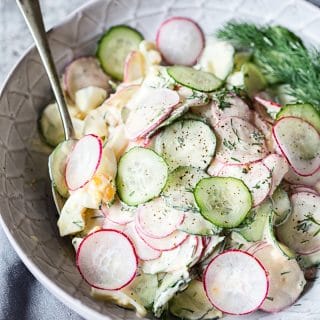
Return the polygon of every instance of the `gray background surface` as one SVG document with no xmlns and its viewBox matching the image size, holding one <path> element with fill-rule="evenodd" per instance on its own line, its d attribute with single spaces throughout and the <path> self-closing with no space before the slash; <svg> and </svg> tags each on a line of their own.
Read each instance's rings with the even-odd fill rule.
<svg viewBox="0 0 320 320">
<path fill-rule="evenodd" d="M 44 319 L 49 320 L 63 319 L 77 320 L 82 319 L 66 307 L 49 293 L 28 271 L 13 250 L 0 226 L 0 320 L 40 320 Z M 31 37 L 17 8 L 14 0 L 0 0 L 0 87 L 6 76 L 23 52 L 29 47 L 32 42 Z M 63 19 L 66 15 L 79 6 L 87 2 L 86 0 L 42 0 L 41 3 L 47 28 L 51 27 Z M 320 6 L 320 0 L 313 0 L 312 2 Z"/>
</svg>

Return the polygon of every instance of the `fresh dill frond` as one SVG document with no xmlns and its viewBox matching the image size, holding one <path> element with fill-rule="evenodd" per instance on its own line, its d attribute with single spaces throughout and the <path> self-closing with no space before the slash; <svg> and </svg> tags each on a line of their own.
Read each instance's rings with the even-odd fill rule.
<svg viewBox="0 0 320 320">
<path fill-rule="evenodd" d="M 238 96 L 243 98 L 247 98 L 247 96 L 243 89 L 236 87 L 229 88 L 223 87 L 223 88 L 212 93 L 212 99 L 221 110 L 231 107 L 230 97 L 234 96 Z"/>
<path fill-rule="evenodd" d="M 229 22 L 221 29 L 217 33 L 218 38 L 229 41 L 239 49 L 245 49 L 250 48 L 253 52 L 253 57 L 254 61 L 260 68 L 270 83 L 288 84 L 287 93 L 294 97 L 300 102 L 313 104 L 320 113 L 320 92 L 319 88 L 320 78 L 320 52 L 315 48 L 307 49 L 299 37 L 285 28 L 278 26 L 259 26 L 248 23 Z"/>
</svg>

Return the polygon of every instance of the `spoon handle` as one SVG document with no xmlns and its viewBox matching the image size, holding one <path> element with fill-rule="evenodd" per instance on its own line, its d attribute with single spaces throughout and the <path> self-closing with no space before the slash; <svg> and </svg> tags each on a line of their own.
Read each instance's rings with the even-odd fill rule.
<svg viewBox="0 0 320 320">
<path fill-rule="evenodd" d="M 32 35 L 44 66 L 47 74 L 56 99 L 58 106 L 64 130 L 66 140 L 73 139 L 75 138 L 74 128 L 65 102 L 64 96 L 62 91 L 57 73 L 52 57 L 45 30 L 41 12 L 40 5 L 38 0 L 16 0 L 19 8 L 22 13 Z"/>
</svg>

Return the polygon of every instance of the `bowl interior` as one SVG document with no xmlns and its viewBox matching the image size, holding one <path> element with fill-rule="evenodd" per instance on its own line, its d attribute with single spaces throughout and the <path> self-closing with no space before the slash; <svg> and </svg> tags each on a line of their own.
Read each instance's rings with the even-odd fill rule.
<svg viewBox="0 0 320 320">
<path fill-rule="evenodd" d="M 93 300 L 89 294 L 89 288 L 82 280 L 75 267 L 74 254 L 69 240 L 59 238 L 56 225 L 57 215 L 52 199 L 47 167 L 47 157 L 51 150 L 42 142 L 38 132 L 37 121 L 41 110 L 52 98 L 48 80 L 37 53 L 33 47 L 19 62 L 9 77 L 3 89 L 0 99 L 0 208 L 2 221 L 6 232 L 18 253 L 37 278 L 65 303 L 88 319 L 137 319 L 134 313 L 110 304 Z M 232 0 L 226 1 L 218 0 L 204 1 L 182 0 L 169 1 L 147 0 L 100 0 L 83 7 L 73 14 L 62 24 L 50 31 L 50 42 L 56 64 L 60 72 L 74 57 L 93 54 L 99 37 L 104 30 L 115 24 L 128 24 L 140 30 L 147 39 L 154 39 L 157 27 L 167 17 L 177 15 L 188 16 L 198 21 L 208 35 L 231 18 L 262 23 L 281 24 L 297 32 L 305 39 L 315 44 L 319 43 L 320 11 L 306 2 L 287 0 Z M 315 302 L 320 293 L 320 286 L 317 280 L 313 286 L 295 305 L 279 315 L 253 314 L 245 319 L 314 319 L 320 316 L 320 306 Z"/>
</svg>

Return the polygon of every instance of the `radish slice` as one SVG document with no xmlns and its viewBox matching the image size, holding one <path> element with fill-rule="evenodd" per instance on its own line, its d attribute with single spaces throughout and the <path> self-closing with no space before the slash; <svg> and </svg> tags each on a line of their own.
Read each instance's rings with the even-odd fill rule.
<svg viewBox="0 0 320 320">
<path fill-rule="evenodd" d="M 268 312 L 278 312 L 293 304 L 299 297 L 306 283 L 303 273 L 295 259 L 289 259 L 281 254 L 276 248 L 269 244 L 269 245 L 263 247 L 254 254 L 255 257 L 259 259 L 266 269 L 269 277 L 269 287 L 268 296 L 260 307 L 261 310 Z"/>
<path fill-rule="evenodd" d="M 277 228 L 277 233 L 279 240 L 299 254 L 310 254 L 320 250 L 320 196 L 313 193 L 304 192 L 300 192 L 291 196 L 292 212 L 291 214 L 285 222 Z"/>
<path fill-rule="evenodd" d="M 170 64 L 185 65 L 190 66 L 194 65 L 201 54 L 205 44 L 205 40 L 203 32 L 199 25 L 190 18 L 182 17 L 173 17 L 164 21 L 161 25 L 157 33 L 156 40 L 156 44 L 164 59 Z"/>
<path fill-rule="evenodd" d="M 138 51 L 131 51 L 128 55 L 125 61 L 124 70 L 124 82 L 131 82 L 136 80 L 141 79 L 145 76 L 145 62 L 144 57 L 142 53 Z"/>
<path fill-rule="evenodd" d="M 314 174 L 320 167 L 320 136 L 316 129 L 309 123 L 299 118 L 293 117 L 284 117 L 277 122 L 273 128 L 273 134 L 277 143 L 280 147 L 281 151 L 288 161 L 290 165 L 296 173 L 302 176 L 308 176 Z"/>
<path fill-rule="evenodd" d="M 99 137 L 90 134 L 83 137 L 77 142 L 73 150 L 70 155 L 67 163 L 66 168 L 65 176 L 67 185 L 69 190 L 73 191 L 78 189 L 84 186 L 91 180 L 98 168 L 101 161 L 102 155 L 102 141 Z"/>
<path fill-rule="evenodd" d="M 124 204 L 119 200 L 117 199 L 110 207 L 104 206 L 102 210 L 105 216 L 111 221 L 117 224 L 124 225 L 128 224 L 128 223 L 133 221 L 135 218 L 137 209 L 134 207 L 128 206 Z"/>
<path fill-rule="evenodd" d="M 198 242 L 197 243 L 197 247 L 195 252 L 193 256 L 193 260 L 189 266 L 191 267 L 197 264 L 201 259 L 203 255 L 205 247 L 203 238 L 200 236 L 197 237 Z"/>
<path fill-rule="evenodd" d="M 288 164 L 285 158 L 284 157 L 277 154 L 270 154 L 264 159 L 263 160 L 264 165 L 271 171 L 272 175 L 272 185 L 270 190 L 270 194 L 271 196 L 277 187 L 281 182 L 286 173 L 288 172 L 289 168 Z"/>
<path fill-rule="evenodd" d="M 120 231 L 124 231 L 127 227 L 127 225 L 123 224 L 123 225 L 116 223 L 113 222 L 107 218 L 104 221 L 103 225 L 103 229 L 112 229 Z"/>
<path fill-rule="evenodd" d="M 163 198 L 157 198 L 141 206 L 138 211 L 137 221 L 139 225 L 140 230 L 149 237 L 156 238 L 164 238 L 172 234 L 183 221 L 184 219 L 184 212 L 175 209 L 167 206 Z"/>
<path fill-rule="evenodd" d="M 169 251 L 163 251 L 158 259 L 153 260 L 149 261 L 143 263 L 142 268 L 143 272 L 147 273 L 154 274 L 161 272 L 173 272 L 179 270 L 185 269 L 192 264 L 195 259 L 199 242 L 198 237 L 194 236 L 189 236 L 183 243 L 174 249 Z"/>
<path fill-rule="evenodd" d="M 211 176 L 218 176 L 219 172 L 222 170 L 225 165 L 225 164 L 219 161 L 215 158 L 214 157 L 210 164 L 207 170 L 207 173 Z"/>
<path fill-rule="evenodd" d="M 290 185 L 290 190 L 292 194 L 303 192 L 311 193 L 317 195 L 319 195 L 319 193 L 313 188 L 309 186 L 301 185 Z"/>
<path fill-rule="evenodd" d="M 231 96 L 226 99 L 226 101 L 229 105 L 229 106 L 222 109 L 219 106 L 215 101 L 211 105 L 211 109 L 212 115 L 210 119 L 211 120 L 210 122 L 212 126 L 214 126 L 221 120 L 228 117 L 236 117 L 240 118 L 249 122 L 252 120 L 252 112 L 248 106 L 243 100 L 236 96 Z"/>
<path fill-rule="evenodd" d="M 222 119 L 214 128 L 218 138 L 218 146 L 216 154 L 216 159 L 221 162 L 228 164 L 244 164 L 261 160 L 267 153 L 267 149 L 265 143 L 264 136 L 258 129 L 248 122 L 238 117 L 227 117 L 229 118 Z"/>
<path fill-rule="evenodd" d="M 265 111 L 269 117 L 269 123 L 273 119 L 275 119 L 276 115 L 281 109 L 281 105 L 277 103 L 270 100 L 264 98 L 259 95 L 255 95 L 257 96 L 254 96 L 254 100 L 264 107 Z M 270 120 L 270 116 L 271 118 Z"/>
<path fill-rule="evenodd" d="M 76 261 L 78 269 L 85 281 L 89 283 L 93 287 L 100 289 L 111 290 L 118 290 L 126 286 L 134 280 L 137 271 L 138 261 L 132 242 L 127 236 L 117 230 L 107 229 L 103 229 L 87 235 L 81 243 L 77 251 Z"/>
<path fill-rule="evenodd" d="M 163 251 L 167 251 L 172 250 L 179 246 L 180 245 L 187 239 L 188 235 L 188 234 L 185 233 L 177 230 L 168 236 L 164 238 L 158 239 L 150 237 L 149 237 L 143 233 L 139 227 L 140 226 L 136 224 L 136 230 L 139 235 L 143 241 L 151 247 L 156 250 Z"/>
<path fill-rule="evenodd" d="M 164 88 L 156 89 L 144 87 L 140 89 L 138 93 L 128 102 L 128 107 L 131 111 L 126 122 L 126 128 L 129 139 L 135 140 L 135 139 L 143 137 L 162 123 L 171 113 L 179 102 L 179 96 L 176 91 Z"/>
<path fill-rule="evenodd" d="M 270 191 L 272 179 L 270 170 L 261 162 L 258 162 L 246 165 L 225 165 L 219 173 L 218 176 L 227 177 L 232 177 L 237 178 L 243 181 L 247 186 L 251 193 L 253 201 L 253 206 L 259 205 L 268 195 Z"/>
<path fill-rule="evenodd" d="M 144 242 L 138 234 L 135 227 L 133 223 L 131 223 L 126 226 L 125 231 L 125 232 L 129 237 L 132 241 L 136 250 L 138 257 L 142 260 L 147 261 L 156 259 L 160 257 L 161 253 L 161 251 L 153 249 L 149 245 Z"/>
<path fill-rule="evenodd" d="M 313 175 L 307 176 L 301 176 L 294 172 L 292 168 L 289 168 L 289 170 L 285 176 L 284 179 L 289 182 L 293 184 L 300 184 L 309 186 L 314 187 L 319 191 L 317 186 L 318 184 L 320 188 L 320 170 L 316 171 Z"/>
<path fill-rule="evenodd" d="M 91 86 L 102 88 L 106 90 L 110 90 L 110 86 L 108 82 L 110 79 L 103 71 L 100 66 L 97 59 L 93 57 L 83 57 L 73 61 L 66 69 L 64 76 L 64 84 L 69 95 L 72 100 L 75 101 L 75 93 L 79 90 Z"/>
<path fill-rule="evenodd" d="M 268 293 L 268 289 L 269 285 L 266 271 L 261 263 L 253 256 L 245 251 L 237 250 L 228 250 L 215 257 L 208 265 L 204 273 L 204 285 L 207 296 L 212 304 L 218 309 L 225 313 L 237 315 L 241 315 L 250 313 L 258 309 L 264 301 Z"/>
</svg>

